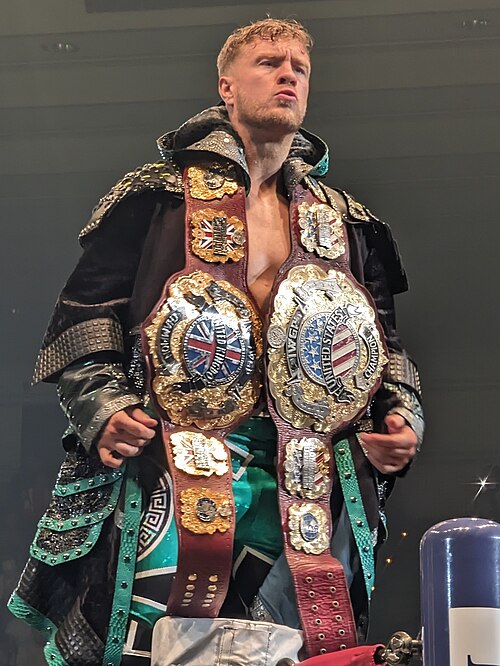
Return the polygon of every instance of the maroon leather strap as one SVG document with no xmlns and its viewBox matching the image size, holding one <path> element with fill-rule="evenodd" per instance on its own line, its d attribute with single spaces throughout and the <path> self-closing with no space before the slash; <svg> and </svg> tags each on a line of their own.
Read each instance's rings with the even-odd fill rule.
<svg viewBox="0 0 500 666">
<path fill-rule="evenodd" d="M 201 379 L 195 375 L 174 393 L 168 407 L 159 396 L 163 369 L 159 366 L 160 326 L 155 323 L 170 297 L 184 298 L 184 308 L 190 308 L 190 302 L 201 303 L 200 308 L 212 312 L 220 300 L 232 303 L 235 309 L 250 311 L 255 326 L 261 326 L 248 302 L 243 303 L 234 288 L 246 294 L 246 265 L 245 190 L 236 177 L 235 166 L 208 163 L 195 166 L 187 166 L 184 171 L 186 214 L 186 267 L 168 281 L 157 304 L 142 326 L 142 336 L 147 366 L 151 399 L 160 418 L 169 471 L 172 477 L 175 518 L 179 541 L 178 564 L 167 604 L 167 614 L 190 617 L 217 617 L 226 596 L 230 578 L 235 525 L 235 515 L 230 454 L 223 443 L 224 436 L 253 409 L 254 399 L 246 413 L 241 409 L 233 419 L 224 417 L 224 396 L 213 410 Z M 176 414 L 176 397 L 191 393 L 190 385 L 199 392 L 200 416 L 191 418 L 182 413 Z M 216 353 L 218 340 L 200 340 L 199 344 Z M 175 365 L 183 351 L 183 343 L 176 341 L 177 360 L 171 355 L 170 363 Z M 211 304 L 206 292 L 214 286 L 225 291 L 216 292 Z M 173 333 L 178 321 L 174 316 L 171 330 L 166 335 L 179 335 L 178 331 Z M 181 285 L 184 275 L 190 284 L 183 293 Z M 199 339 L 200 331 L 192 329 L 191 341 Z M 203 287 L 198 288 L 198 275 L 202 275 Z M 261 384 L 252 379 L 257 394 Z M 211 324 L 207 318 L 200 326 Z"/>
<path fill-rule="evenodd" d="M 194 433 L 172 429 L 170 424 L 162 419 L 162 433 L 173 483 L 174 510 L 179 542 L 178 564 L 167 605 L 167 614 L 188 617 L 217 617 L 226 596 L 230 577 L 235 526 L 235 511 L 231 483 L 232 476 L 230 456 L 224 444 L 220 444 L 226 455 L 227 471 L 220 476 L 214 473 L 209 476 L 195 476 L 178 467 L 180 463 L 176 459 L 173 441 L 176 436 L 181 443 Z M 207 439 L 214 434 L 205 432 L 200 436 Z"/>
<path fill-rule="evenodd" d="M 317 556 L 314 560 L 295 562 L 296 553 L 288 551 L 287 556 L 292 569 L 302 627 L 304 631 L 304 642 L 308 655 L 314 656 L 357 646 L 356 627 L 350 598 L 342 565 L 328 553 Z"/>
<path fill-rule="evenodd" d="M 239 289 L 247 293 L 246 280 L 247 262 L 246 193 L 242 178 L 236 172 L 236 167 L 222 164 L 223 173 L 226 177 L 220 176 L 221 186 L 217 188 L 209 188 L 205 183 L 203 176 L 219 166 L 208 161 L 194 166 L 188 166 L 184 169 L 183 178 L 185 196 L 186 222 L 185 245 L 186 264 L 182 274 L 188 274 L 200 270 L 210 273 L 214 280 L 226 280 Z M 207 200 L 207 196 L 214 197 Z"/>
<path fill-rule="evenodd" d="M 304 638 L 304 643 L 308 657 L 356 646 L 356 628 L 344 571 L 341 563 L 330 554 L 330 545 L 332 533 L 330 498 L 334 478 L 333 453 L 329 436 L 309 431 L 298 431 L 285 425 L 277 415 L 271 402 L 268 408 L 278 427 L 278 494 L 284 541 L 284 550 L 293 580 Z M 290 485 L 290 469 L 293 464 L 293 454 L 290 449 L 290 442 L 312 442 L 320 451 L 324 446 L 325 454 L 318 454 L 322 459 L 320 464 L 316 466 L 317 474 L 316 478 L 318 491 L 312 493 L 304 492 L 304 468 L 295 471 L 297 477 L 301 477 L 298 490 Z M 306 494 L 316 495 L 322 490 L 321 494 L 311 499 Z M 313 538 L 317 529 L 318 536 Z"/>
<path fill-rule="evenodd" d="M 299 335 L 296 321 L 293 327 L 290 323 L 287 334 L 280 324 L 276 324 L 276 342 L 270 339 L 270 344 L 286 355 L 287 365 L 269 359 L 268 373 L 274 385 L 274 401 L 269 394 L 268 406 L 278 431 L 278 467 L 279 501 L 286 556 L 294 584 L 306 649 L 309 657 L 352 647 L 357 644 L 355 623 L 350 598 L 342 565 L 329 553 L 332 532 L 330 498 L 334 476 L 332 436 L 360 416 L 379 385 L 380 380 L 366 393 L 366 402 L 360 405 L 358 412 L 338 422 L 337 426 L 326 433 L 316 431 L 313 426 L 305 427 L 286 421 L 283 415 L 290 407 L 287 397 L 293 385 L 293 380 L 280 385 L 280 366 L 293 377 L 294 353 L 290 332 L 295 330 L 294 337 Z M 299 185 L 294 190 L 290 213 L 292 233 L 292 247 L 290 257 L 280 270 L 274 289 L 274 298 L 279 293 L 283 295 L 277 307 L 285 307 L 285 293 L 302 288 L 294 285 L 279 292 L 280 285 L 290 276 L 290 271 L 298 266 L 314 265 L 326 272 L 335 269 L 350 277 L 347 234 L 338 210 L 333 214 L 329 207 L 319 202 L 312 193 Z M 359 284 L 359 289 L 371 304 L 371 296 Z M 303 307 L 307 307 L 308 291 L 301 295 Z M 283 337 L 286 333 L 289 348 L 283 346 Z M 314 409 L 314 400 L 309 398 L 309 408 Z M 317 430 L 321 430 L 321 424 L 316 417 Z M 271 316 L 271 323 L 281 321 Z M 283 399 L 280 407 L 274 402 Z M 299 404 L 300 394 L 295 404 Z"/>
</svg>

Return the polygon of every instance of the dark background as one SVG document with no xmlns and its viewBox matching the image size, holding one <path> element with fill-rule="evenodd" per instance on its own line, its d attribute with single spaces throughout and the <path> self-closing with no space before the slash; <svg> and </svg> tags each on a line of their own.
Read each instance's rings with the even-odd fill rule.
<svg viewBox="0 0 500 666">
<path fill-rule="evenodd" d="M 295 2 L 240 2 L 86 0 L 20 0 L 3 4 L 0 26 L 0 192 L 1 362 L 0 415 L 3 437 L 0 464 L 0 535 L 0 666 L 37 666 L 43 662 L 31 632 L 2 609 L 23 565 L 36 523 L 44 509 L 63 452 L 58 441 L 64 426 L 52 386 L 29 387 L 32 366 L 55 298 L 80 253 L 76 238 L 97 199 L 127 170 L 156 158 L 154 138 L 217 100 L 215 58 L 225 38 L 235 26 L 266 15 L 298 17 L 315 36 L 311 101 L 306 126 L 329 142 L 333 159 L 328 183 L 348 190 L 394 228 L 410 278 L 411 291 L 398 298 L 399 328 L 408 349 L 420 363 L 428 427 L 424 448 L 408 477 L 399 483 L 389 505 L 390 540 L 384 549 L 377 576 L 371 639 L 384 641 L 395 629 L 419 630 L 418 545 L 423 532 L 436 522 L 452 517 L 478 515 L 500 521 L 498 421 L 499 386 L 497 257 L 500 238 L 498 203 L 500 135 L 500 2 L 481 0 L 338 0 Z M 474 503 L 480 477 L 491 481 Z"/>
</svg>

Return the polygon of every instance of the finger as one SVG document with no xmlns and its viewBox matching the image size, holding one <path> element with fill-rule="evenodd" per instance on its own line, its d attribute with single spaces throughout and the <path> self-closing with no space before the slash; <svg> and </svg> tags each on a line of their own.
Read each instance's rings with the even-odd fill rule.
<svg viewBox="0 0 500 666">
<path fill-rule="evenodd" d="M 158 421 L 150 416 L 141 408 L 135 407 L 129 412 L 128 412 L 131 417 L 143 425 L 149 428 L 153 428 L 158 425 Z"/>
<path fill-rule="evenodd" d="M 399 414 L 390 414 L 385 417 L 384 422 L 386 426 L 389 433 L 395 433 L 402 430 L 407 424 L 404 418 Z"/>
<path fill-rule="evenodd" d="M 381 457 L 372 452 L 368 457 L 369 460 L 374 467 L 379 471 L 384 474 L 391 474 L 399 471 L 403 469 L 409 461 L 403 459 L 399 460 L 394 459 L 386 457 Z"/>
<path fill-rule="evenodd" d="M 154 430 L 145 426 L 124 412 L 122 412 L 119 418 L 115 421 L 114 425 L 118 433 L 125 433 L 139 439 L 144 439 L 151 440 L 156 434 Z"/>
<path fill-rule="evenodd" d="M 395 474 L 403 469 L 405 465 L 397 465 L 385 464 L 375 465 L 374 463 L 374 467 L 376 467 L 382 474 L 387 475 Z"/>
<path fill-rule="evenodd" d="M 114 456 L 112 452 L 108 449 L 103 447 L 99 449 L 99 455 L 101 460 L 104 465 L 114 469 L 118 469 L 123 463 L 123 458 L 119 458 Z"/>
<path fill-rule="evenodd" d="M 132 446 L 124 442 L 117 442 L 114 447 L 114 451 L 125 457 L 134 457 L 138 455 L 142 452 L 142 449 L 136 446 Z"/>
<path fill-rule="evenodd" d="M 112 449 L 115 448 L 116 443 L 121 442 L 129 445 L 135 447 L 143 448 L 150 443 L 151 439 L 138 438 L 131 435 L 125 432 L 120 432 L 112 438 L 111 442 L 111 446 L 107 447 Z"/>
<path fill-rule="evenodd" d="M 371 445 L 364 448 L 368 453 L 378 457 L 379 459 L 388 460 L 393 460 L 395 461 L 405 459 L 412 457 L 412 450 L 404 448 L 399 448 L 389 449 L 385 447 L 379 447 L 376 445 Z"/>
<path fill-rule="evenodd" d="M 397 446 L 411 448 L 416 445 L 417 439 L 414 431 L 406 425 L 402 430 L 393 434 L 371 433 L 363 433 L 360 438 L 364 445 L 375 444 L 389 448 Z"/>
<path fill-rule="evenodd" d="M 394 448 L 396 445 L 400 444 L 400 439 L 397 435 L 391 434 L 372 433 L 368 434 L 365 434 L 360 438 L 363 445 L 367 447 L 371 445 L 376 445 L 380 447 L 384 447 L 390 449 Z"/>
<path fill-rule="evenodd" d="M 384 464 L 388 462 L 398 464 L 400 463 L 404 466 L 416 455 L 416 447 L 404 448 L 397 447 L 390 449 L 386 447 L 382 447 L 372 444 L 364 447 L 366 452 L 368 453 L 368 457 L 373 456 L 380 462 Z"/>
</svg>

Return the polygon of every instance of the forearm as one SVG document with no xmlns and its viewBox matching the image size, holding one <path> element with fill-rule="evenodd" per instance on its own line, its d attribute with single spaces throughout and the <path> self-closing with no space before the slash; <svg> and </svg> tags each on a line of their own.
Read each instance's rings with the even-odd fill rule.
<svg viewBox="0 0 500 666">
<path fill-rule="evenodd" d="M 405 353 L 393 353 L 389 354 L 389 363 L 384 374 L 383 389 L 388 392 L 395 402 L 388 410 L 388 414 L 398 414 L 402 416 L 418 437 L 418 448 L 420 448 L 423 438 L 425 426 L 422 404 L 422 398 L 419 374 L 415 364 Z"/>
<path fill-rule="evenodd" d="M 113 414 L 129 406 L 142 404 L 141 398 L 131 389 L 121 364 L 114 362 L 105 362 L 89 359 L 71 365 L 64 370 L 59 379 L 57 391 L 62 409 L 68 418 L 71 429 L 88 452 L 105 424 Z"/>
<path fill-rule="evenodd" d="M 373 416 L 379 429 L 383 429 L 383 421 L 388 414 L 395 413 L 401 415 L 417 435 L 419 447 L 423 437 L 424 425 L 420 381 L 417 368 L 404 349 L 397 330 L 393 295 L 385 266 L 378 251 L 373 246 L 366 251 L 363 269 L 365 285 L 373 297 L 388 349 L 389 353 L 389 361 L 383 376 L 383 383 L 375 398 L 373 406 Z"/>
</svg>

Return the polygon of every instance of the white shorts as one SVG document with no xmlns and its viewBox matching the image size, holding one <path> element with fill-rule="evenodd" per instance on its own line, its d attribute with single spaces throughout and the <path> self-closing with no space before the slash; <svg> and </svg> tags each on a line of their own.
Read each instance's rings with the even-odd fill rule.
<svg viewBox="0 0 500 666">
<path fill-rule="evenodd" d="M 250 620 L 166 617 L 156 622 L 153 633 L 151 661 L 152 666 L 274 666 L 282 659 L 288 658 L 294 663 L 299 661 L 299 651 L 303 645 L 302 632 L 282 625 Z"/>
</svg>

